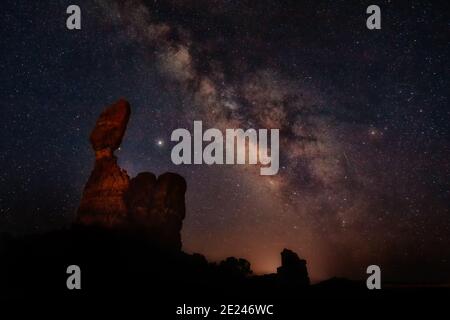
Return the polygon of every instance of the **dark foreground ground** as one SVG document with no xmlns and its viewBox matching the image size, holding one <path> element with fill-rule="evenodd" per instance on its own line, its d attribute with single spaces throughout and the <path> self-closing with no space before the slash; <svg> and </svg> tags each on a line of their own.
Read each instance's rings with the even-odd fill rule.
<svg viewBox="0 0 450 320">
<path fill-rule="evenodd" d="M 177 316 L 176 311 L 178 306 L 210 306 L 218 312 L 214 315 L 210 314 L 207 318 L 270 319 L 297 319 L 307 310 L 345 313 L 360 308 L 372 312 L 382 307 L 411 310 L 418 306 L 443 307 L 450 304 L 450 288 L 424 287 L 386 287 L 381 290 L 368 290 L 363 282 L 357 282 L 344 279 L 331 279 L 315 285 L 300 285 L 292 281 L 280 281 L 276 275 L 252 276 L 246 266 L 209 263 L 204 257 L 198 254 L 191 255 L 178 251 L 169 251 L 158 248 L 142 236 L 122 231 L 108 231 L 103 229 L 73 227 L 68 229 L 37 235 L 18 237 L 2 234 L 0 240 L 0 302 L 44 302 L 50 305 L 61 304 L 75 305 L 79 308 L 106 305 L 110 311 L 117 307 L 129 306 L 134 310 L 142 309 L 144 319 L 159 315 L 157 319 L 175 318 L 180 319 L 202 319 L 203 315 Z M 273 304 L 274 315 L 257 316 L 247 314 L 221 315 L 223 305 L 244 305 Z M 76 264 L 81 268 L 81 290 L 68 290 L 66 284 L 68 276 L 66 272 L 67 266 Z M 236 306 L 231 311 L 236 312 Z"/>
</svg>

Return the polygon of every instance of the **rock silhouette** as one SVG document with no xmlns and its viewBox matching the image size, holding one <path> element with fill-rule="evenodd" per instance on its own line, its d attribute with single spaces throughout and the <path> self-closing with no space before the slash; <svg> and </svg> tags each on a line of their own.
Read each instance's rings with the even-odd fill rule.
<svg viewBox="0 0 450 320">
<path fill-rule="evenodd" d="M 125 197 L 128 210 L 130 227 L 136 229 L 144 231 L 150 239 L 160 246 L 181 249 L 181 234 L 182 222 L 185 217 L 185 204 L 184 195 L 186 191 L 186 183 L 184 178 L 177 174 L 168 172 L 163 174 L 157 178 L 154 174 L 147 172 L 139 174 L 131 180 L 129 189 Z"/>
<path fill-rule="evenodd" d="M 185 216 L 185 206 L 184 197 L 186 190 L 186 183 L 183 177 L 174 173 L 165 173 L 157 178 L 153 173 L 148 172 L 140 173 L 131 180 L 126 171 L 118 165 L 114 152 L 120 145 L 124 136 L 131 111 L 129 103 L 125 99 L 120 99 L 102 112 L 90 136 L 90 141 L 95 153 L 95 163 L 94 168 L 85 186 L 77 215 L 76 223 L 87 226 L 95 225 L 108 228 L 140 230 L 162 247 L 181 249 L 181 238 L 180 234 L 183 220 Z"/>
<path fill-rule="evenodd" d="M 277 275 L 281 283 L 294 286 L 309 286 L 310 282 L 306 266 L 306 260 L 300 259 L 296 253 L 290 250 L 285 248 L 281 253 L 281 259 L 282 265 L 277 268 Z"/>
<path fill-rule="evenodd" d="M 126 200 L 127 206 L 129 210 L 129 216 L 131 220 L 135 223 L 143 223 L 145 224 L 150 222 L 149 216 L 149 212 L 148 212 L 152 205 L 154 199 L 149 195 L 153 195 L 155 190 L 157 177 L 152 173 L 148 172 L 144 172 L 137 175 L 137 176 L 131 179 L 129 188 L 126 195 Z"/>
</svg>

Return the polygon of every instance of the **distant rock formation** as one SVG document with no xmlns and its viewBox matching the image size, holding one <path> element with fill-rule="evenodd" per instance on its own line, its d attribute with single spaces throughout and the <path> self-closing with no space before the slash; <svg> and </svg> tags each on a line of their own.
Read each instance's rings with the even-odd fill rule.
<svg viewBox="0 0 450 320">
<path fill-rule="evenodd" d="M 251 268 L 250 262 L 245 259 L 241 258 L 229 257 L 219 263 L 219 267 L 224 274 L 228 276 L 237 277 L 244 277 L 253 274 L 253 272 Z"/>
<path fill-rule="evenodd" d="M 130 106 L 128 102 L 122 99 L 104 110 L 97 121 L 96 125 L 90 136 L 90 140 L 95 153 L 95 163 L 94 168 L 84 189 L 80 205 L 77 214 L 77 224 L 86 225 L 93 225 L 110 228 L 129 228 L 142 231 L 161 246 L 174 249 L 181 249 L 181 233 L 182 222 L 185 216 L 185 201 L 186 183 L 184 178 L 174 173 L 165 173 L 157 178 L 154 174 L 148 172 L 140 173 L 131 180 L 126 171 L 119 167 L 114 152 L 120 145 L 125 132 L 130 115 Z"/>
<path fill-rule="evenodd" d="M 309 286 L 310 282 L 306 266 L 306 260 L 300 259 L 296 253 L 288 249 L 284 249 L 281 253 L 281 266 L 277 268 L 277 275 L 280 282 L 286 285 L 297 286 Z"/>
</svg>

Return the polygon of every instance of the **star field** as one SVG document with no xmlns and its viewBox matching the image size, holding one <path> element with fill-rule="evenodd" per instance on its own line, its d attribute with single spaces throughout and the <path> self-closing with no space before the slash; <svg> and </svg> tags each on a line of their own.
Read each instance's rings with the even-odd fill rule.
<svg viewBox="0 0 450 320">
<path fill-rule="evenodd" d="M 95 160 L 87 139 L 102 108 L 123 96 L 131 103 L 132 114 L 124 140 L 116 154 L 122 167 L 132 176 L 144 170 L 158 174 L 173 170 L 187 179 L 187 215 L 183 227 L 183 248 L 189 252 L 201 252 L 214 261 L 232 255 L 247 258 L 256 272 L 273 272 L 279 264 L 279 252 L 286 246 L 307 260 L 312 280 L 318 280 L 333 276 L 364 277 L 367 265 L 379 263 L 387 280 L 418 282 L 449 282 L 450 252 L 450 197 L 448 73 L 448 7 L 443 3 L 377 1 L 382 11 L 382 30 L 367 30 L 365 10 L 371 3 L 284 1 L 77 1 L 82 11 L 82 30 L 69 32 L 65 25 L 67 1 L 20 3 L 9 1 L 4 2 L 4 22 L 0 32 L 6 48 L 0 55 L 2 118 L 0 122 L 0 189 L 0 230 L 17 233 L 42 231 L 66 225 L 73 219 L 83 188 Z M 192 130 L 193 120 L 202 120 L 205 127 L 226 128 L 280 128 L 280 170 L 277 176 L 262 177 L 253 166 L 172 165 L 170 135 L 176 127 Z"/>
</svg>

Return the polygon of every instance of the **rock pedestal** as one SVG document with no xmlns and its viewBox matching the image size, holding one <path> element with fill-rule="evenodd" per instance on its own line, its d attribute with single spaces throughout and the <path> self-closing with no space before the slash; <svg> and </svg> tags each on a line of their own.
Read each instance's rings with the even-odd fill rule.
<svg viewBox="0 0 450 320">
<path fill-rule="evenodd" d="M 128 210 L 124 200 L 124 195 L 129 187 L 129 178 L 125 170 L 121 169 L 118 165 L 114 152 L 120 145 L 125 132 L 130 115 L 130 106 L 128 102 L 124 100 L 119 101 L 105 109 L 100 116 L 90 136 L 90 141 L 95 153 L 95 161 L 94 168 L 85 187 L 77 216 L 77 221 L 82 224 L 89 225 L 98 225 L 110 227 L 117 225 L 122 224 L 126 221 Z"/>
</svg>

